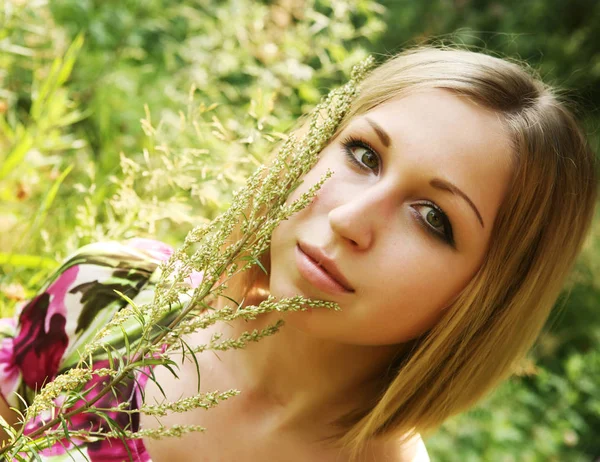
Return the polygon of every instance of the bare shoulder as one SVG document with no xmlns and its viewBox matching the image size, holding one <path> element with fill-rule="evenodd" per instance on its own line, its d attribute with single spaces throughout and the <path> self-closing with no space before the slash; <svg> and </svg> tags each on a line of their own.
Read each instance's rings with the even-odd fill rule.
<svg viewBox="0 0 600 462">
<path fill-rule="evenodd" d="M 423 440 L 419 434 L 407 443 L 409 447 L 407 450 L 407 455 L 409 458 L 399 460 L 410 462 L 430 462 L 429 456 Z"/>
<path fill-rule="evenodd" d="M 403 443 L 396 441 L 389 441 L 382 445 L 377 457 L 377 461 L 402 462 L 431 462 L 426 448 L 421 436 L 418 434 Z"/>
</svg>

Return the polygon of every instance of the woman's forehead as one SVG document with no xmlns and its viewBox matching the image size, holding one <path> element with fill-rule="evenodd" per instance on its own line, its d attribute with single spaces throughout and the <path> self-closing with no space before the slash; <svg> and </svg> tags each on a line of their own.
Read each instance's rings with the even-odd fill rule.
<svg viewBox="0 0 600 462">
<path fill-rule="evenodd" d="M 400 142 L 404 144 L 419 142 L 432 147 L 437 146 L 442 150 L 463 149 L 475 149 L 483 154 L 490 146 L 500 144 L 508 153 L 512 149 L 507 130 L 498 113 L 475 103 L 471 98 L 443 89 L 434 88 L 420 91 L 397 97 L 385 102 L 362 114 L 356 116 L 350 121 L 349 126 L 374 130 L 384 145 L 393 145 Z"/>
</svg>

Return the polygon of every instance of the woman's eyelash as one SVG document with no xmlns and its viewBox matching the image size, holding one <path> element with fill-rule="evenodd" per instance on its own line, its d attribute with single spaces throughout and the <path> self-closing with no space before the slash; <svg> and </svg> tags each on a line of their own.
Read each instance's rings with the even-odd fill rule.
<svg viewBox="0 0 600 462">
<path fill-rule="evenodd" d="M 355 166 L 363 170 L 378 173 L 381 167 L 381 162 L 380 157 L 369 142 L 361 138 L 357 138 L 352 136 L 348 136 L 341 142 L 345 153 L 349 161 Z M 377 161 L 377 168 L 370 167 L 356 158 L 353 152 L 353 148 L 363 148 L 371 153 Z"/>
<path fill-rule="evenodd" d="M 416 217 L 421 223 L 423 227 L 435 237 L 440 239 L 455 249 L 456 247 L 454 240 L 452 226 L 446 213 L 437 205 L 428 201 L 415 204 L 415 206 L 428 207 L 438 213 L 441 217 L 443 231 L 439 231 L 432 225 L 427 222 L 427 221 L 420 212 L 415 209 Z"/>
</svg>

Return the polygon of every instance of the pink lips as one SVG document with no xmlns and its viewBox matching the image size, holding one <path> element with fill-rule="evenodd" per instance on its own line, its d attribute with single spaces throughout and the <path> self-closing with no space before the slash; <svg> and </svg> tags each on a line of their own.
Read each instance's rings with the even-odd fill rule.
<svg viewBox="0 0 600 462">
<path fill-rule="evenodd" d="M 339 270 L 333 260 L 325 255 L 321 250 L 304 243 L 296 245 L 296 260 L 299 271 L 304 278 L 319 289 L 326 292 L 337 294 L 346 294 L 354 292 L 348 281 Z"/>
</svg>

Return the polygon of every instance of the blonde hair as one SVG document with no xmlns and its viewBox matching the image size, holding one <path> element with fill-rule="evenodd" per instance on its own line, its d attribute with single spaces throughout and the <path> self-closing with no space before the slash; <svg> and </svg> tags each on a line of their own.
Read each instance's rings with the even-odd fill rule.
<svg viewBox="0 0 600 462">
<path fill-rule="evenodd" d="M 401 358 L 376 404 L 356 419 L 342 438 L 342 443 L 357 455 L 367 442 L 375 437 L 401 435 L 434 430 L 447 418 L 470 407 L 507 376 L 530 348 L 543 327 L 580 249 L 592 220 L 597 189 L 594 156 L 573 115 L 550 88 L 520 65 L 484 54 L 454 49 L 418 48 L 403 52 L 373 71 L 362 84 L 361 91 L 338 130 L 343 130 L 349 120 L 391 99 L 413 91 L 429 88 L 446 89 L 494 111 L 500 116 L 512 144 L 514 159 L 514 171 L 511 185 L 497 215 L 485 260 L 480 269 L 458 298 L 430 331 L 415 341 L 410 351 Z"/>
<path fill-rule="evenodd" d="M 357 458 L 371 440 L 383 437 L 408 437 L 415 432 L 425 432 L 436 428 L 449 417 L 470 407 L 513 371 L 515 364 L 530 348 L 543 327 L 580 249 L 592 219 L 596 193 L 596 179 L 594 157 L 574 116 L 547 85 L 521 65 L 480 53 L 457 49 L 422 47 L 404 51 L 377 68 L 363 81 L 359 95 L 342 121 L 336 135 L 344 129 L 352 118 L 392 99 L 414 91 L 433 88 L 446 89 L 498 113 L 512 144 L 514 163 L 512 182 L 498 213 L 485 259 L 479 271 L 432 329 L 411 343 L 382 380 L 381 393 L 368 409 L 359 409 L 341 421 L 346 426 L 339 442 Z"/>
</svg>

